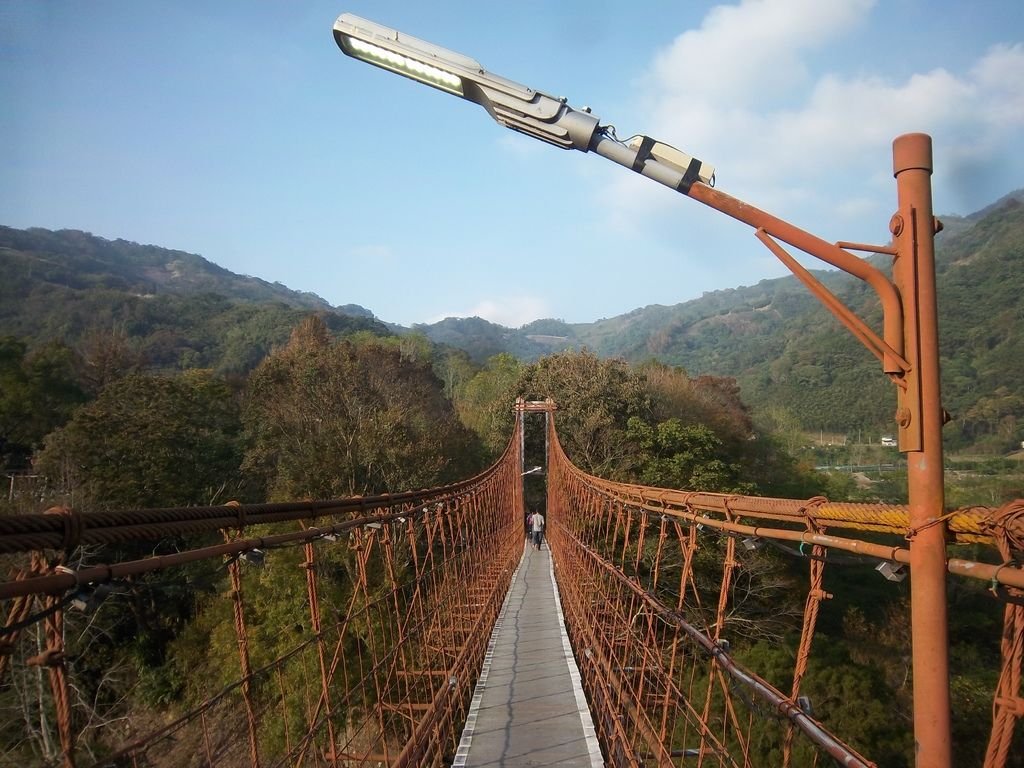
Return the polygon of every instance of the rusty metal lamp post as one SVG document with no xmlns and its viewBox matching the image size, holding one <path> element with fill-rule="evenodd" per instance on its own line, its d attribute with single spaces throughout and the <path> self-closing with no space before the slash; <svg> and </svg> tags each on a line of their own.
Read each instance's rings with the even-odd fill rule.
<svg viewBox="0 0 1024 768">
<path fill-rule="evenodd" d="M 643 135 L 622 141 L 588 109 L 576 110 L 560 99 L 487 72 L 471 58 L 346 13 L 334 23 L 334 39 L 345 54 L 481 105 L 495 120 L 505 126 L 564 149 L 593 152 L 753 227 L 756 235 L 857 339 L 880 360 L 883 372 L 896 384 L 899 449 L 907 455 L 910 526 L 915 758 L 918 768 L 951 768 L 943 466 L 941 431 L 945 419 L 939 392 L 939 360 L 934 265 L 934 234 L 940 228 L 931 211 L 931 139 L 924 133 L 899 136 L 893 144 L 894 174 L 897 182 L 898 210 L 891 220 L 892 245 L 877 246 L 845 242 L 831 243 L 713 188 L 714 168 L 668 145 Z M 782 242 L 868 283 L 877 292 L 883 311 L 883 329 L 880 337 L 790 255 Z M 893 257 L 892 279 L 854 253 L 884 253 Z"/>
</svg>

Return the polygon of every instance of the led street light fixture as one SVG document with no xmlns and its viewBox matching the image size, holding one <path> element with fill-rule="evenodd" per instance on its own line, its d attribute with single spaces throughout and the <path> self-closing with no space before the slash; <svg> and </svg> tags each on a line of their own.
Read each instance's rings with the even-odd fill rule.
<svg viewBox="0 0 1024 768">
<path fill-rule="evenodd" d="M 347 55 L 479 104 L 501 125 L 565 149 L 591 151 L 684 194 L 697 182 L 713 185 L 714 167 L 668 145 L 645 136 L 638 136 L 625 142 L 619 140 L 611 126 L 602 127 L 588 108 L 578 110 L 569 106 L 565 98 L 557 98 L 488 72 L 474 59 L 351 14 L 342 14 L 335 22 L 333 32 L 337 45 Z"/>
<path fill-rule="evenodd" d="M 418 60 L 356 38 L 342 36 L 339 41 L 346 53 L 360 59 L 454 94 L 463 96 L 462 81 L 457 75 Z M 342 39 L 347 42 L 347 46 L 341 43 Z"/>
<path fill-rule="evenodd" d="M 814 717 L 812 701 L 808 696 L 799 696 L 797 699 L 797 705 L 801 711 L 809 717 Z"/>
<path fill-rule="evenodd" d="M 334 37 L 339 47 L 347 55 L 482 105 L 494 119 L 505 126 L 563 148 L 587 151 L 598 124 L 597 118 L 584 111 L 573 110 L 564 101 L 487 72 L 474 59 L 350 14 L 342 14 L 334 24 Z"/>
<path fill-rule="evenodd" d="M 88 615 L 92 615 L 112 591 L 113 587 L 108 584 L 99 584 L 94 587 L 81 589 L 71 597 L 70 602 L 71 607 Z"/>
<path fill-rule="evenodd" d="M 876 566 L 875 570 L 881 574 L 886 579 L 893 582 L 901 582 L 907 577 L 907 569 L 905 564 L 889 561 L 882 561 Z"/>
<path fill-rule="evenodd" d="M 241 553 L 240 559 L 256 567 L 263 567 L 265 560 L 265 551 L 255 548 Z"/>
</svg>

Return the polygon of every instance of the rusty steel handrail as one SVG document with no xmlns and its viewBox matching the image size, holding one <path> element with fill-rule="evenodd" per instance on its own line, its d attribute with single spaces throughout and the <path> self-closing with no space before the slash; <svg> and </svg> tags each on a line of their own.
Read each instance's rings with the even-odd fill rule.
<svg viewBox="0 0 1024 768">
<path fill-rule="evenodd" d="M 44 549 L 72 550 L 79 545 L 95 545 L 159 539 L 167 536 L 186 535 L 229 529 L 242 529 L 254 525 L 304 520 L 391 508 L 402 505 L 428 503 L 460 493 L 481 483 L 500 466 L 501 461 L 474 477 L 454 484 L 416 491 L 339 499 L 253 504 L 228 503 L 224 505 L 92 512 L 78 512 L 66 507 L 58 507 L 41 514 L 0 516 L 0 555 Z"/>
<path fill-rule="evenodd" d="M 822 527 L 896 534 L 903 536 L 912 535 L 907 505 L 882 503 L 834 502 L 822 497 L 807 499 L 792 499 L 669 489 L 614 482 L 588 476 L 587 481 L 597 489 L 612 494 L 626 502 L 655 509 L 663 505 L 667 508 L 681 510 L 692 509 L 716 513 L 724 517 L 747 517 L 760 520 L 784 521 L 806 527 L 808 520 Z M 997 537 L 1004 534 L 1024 541 L 1024 517 L 1016 516 L 1007 517 L 1005 512 L 1023 504 L 1024 500 L 1016 500 L 1000 507 L 974 506 L 959 508 L 946 514 L 943 519 L 954 542 L 994 544 Z"/>
<path fill-rule="evenodd" d="M 347 533 L 374 525 L 410 519 L 417 520 L 425 516 L 430 509 L 427 505 L 412 510 L 368 515 L 332 525 L 305 528 L 299 531 L 233 540 L 222 544 L 196 548 L 168 555 L 158 555 L 106 565 L 88 566 L 73 570 L 65 569 L 46 575 L 0 583 L 0 599 L 4 600 L 33 595 L 56 595 L 84 585 L 100 584 L 164 570 L 195 562 L 238 555 L 258 549 L 269 549 L 319 540 L 326 536 Z M 390 509 L 392 505 L 387 503 L 376 510 Z"/>
<path fill-rule="evenodd" d="M 567 469 L 582 483 L 613 500 L 655 513 L 663 514 L 726 531 L 777 540 L 820 545 L 825 547 L 903 563 L 910 563 L 909 548 L 816 532 L 827 528 L 894 534 L 911 540 L 916 532 L 909 525 L 906 505 L 831 502 L 823 497 L 801 500 L 702 492 L 689 492 L 608 481 L 585 473 L 569 464 Z M 1024 500 L 1017 500 L 996 508 L 975 506 L 954 510 L 944 518 L 954 543 L 984 543 L 995 549 L 998 538 L 1006 537 L 1011 541 L 1024 541 L 1024 515 L 1010 514 L 1024 506 Z M 1024 589 L 1024 569 L 1010 562 L 988 563 L 949 557 L 947 564 L 949 572 L 970 578 Z M 793 529 L 768 526 L 768 522 L 794 524 Z"/>
</svg>

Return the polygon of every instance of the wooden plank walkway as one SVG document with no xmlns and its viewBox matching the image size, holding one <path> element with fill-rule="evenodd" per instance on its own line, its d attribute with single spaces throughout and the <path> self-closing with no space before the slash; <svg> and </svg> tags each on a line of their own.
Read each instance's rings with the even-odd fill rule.
<svg viewBox="0 0 1024 768">
<path fill-rule="evenodd" d="M 541 552 L 527 546 L 496 624 L 453 766 L 472 768 L 492 768 L 498 766 L 562 766 L 596 768 L 604 764 L 564 625 L 547 544 Z"/>
</svg>

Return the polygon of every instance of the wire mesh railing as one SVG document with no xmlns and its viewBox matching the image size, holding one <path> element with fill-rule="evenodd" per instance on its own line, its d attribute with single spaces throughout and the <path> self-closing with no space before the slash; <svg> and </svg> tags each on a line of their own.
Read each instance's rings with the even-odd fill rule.
<svg viewBox="0 0 1024 768">
<path fill-rule="evenodd" d="M 452 761 L 487 643 L 523 548 L 522 413 L 517 413 L 517 434 L 498 463 L 474 478 L 437 489 L 340 500 L 81 514 L 66 509 L 0 518 L 0 555 L 15 569 L 0 590 L 7 618 L 0 637 L 1 756 L 11 762 L 95 766 L 258 766 L 443 765 Z M 841 565 L 866 564 L 894 580 L 906 575 L 912 531 L 905 507 L 687 492 L 610 482 L 585 474 L 564 456 L 554 429 L 553 404 L 543 404 L 548 418 L 547 532 L 566 622 L 606 761 L 611 765 L 874 765 L 871 744 L 861 744 L 808 691 L 808 677 L 822 649 L 820 612 L 831 598 L 826 579 Z M 1001 507 L 954 510 L 940 520 L 952 548 L 946 564 L 952 576 L 982 584 L 1002 612 L 1000 657 L 993 667 L 991 732 L 984 766 L 1015 766 L 1024 650 L 1024 501 Z M 109 656 L 117 626 L 99 627 L 97 606 L 120 600 L 167 618 L 179 610 L 177 656 L 188 661 L 180 687 L 148 717 L 130 710 L 136 695 L 112 697 L 104 683 L 120 675 L 142 687 L 144 674 Z"/>
<path fill-rule="evenodd" d="M 830 503 L 827 499 L 794 500 L 669 490 L 607 481 L 586 474 L 572 465 L 560 447 L 552 419 L 549 423 L 548 532 L 569 630 L 598 732 L 610 765 L 815 765 L 834 761 L 842 765 L 875 765 L 842 730 L 851 724 L 832 717 L 804 693 L 805 681 L 817 637 L 820 608 L 833 597 L 824 587 L 827 570 L 857 563 L 896 581 L 907 575 L 910 558 L 905 539 L 914 536 L 904 506 Z M 991 665 L 999 679 L 992 696 L 993 720 L 985 767 L 1000 768 L 1011 763 L 1016 723 L 1024 713 L 1021 691 L 1021 662 L 1024 649 L 1024 571 L 1021 566 L 1024 503 L 1019 501 L 999 509 L 979 508 L 956 510 L 937 523 L 947 526 L 949 541 L 971 557 L 948 557 L 949 572 L 985 584 L 995 599 L 1005 602 L 1001 659 Z"/>
<path fill-rule="evenodd" d="M 443 765 L 452 760 L 492 628 L 522 551 L 521 483 L 518 445 L 513 441 L 501 459 L 483 474 L 452 486 L 400 494 L 319 502 L 80 514 L 55 509 L 56 514 L 0 518 L 0 551 L 13 561 L 22 553 L 22 567 L 0 589 L 7 611 L 0 668 L 0 696 L 13 708 L 6 759 L 33 757 L 64 765 L 201 766 L 224 765 L 256 766 Z M 193 622 L 211 634 L 199 646 L 212 657 L 194 659 L 175 714 L 157 722 L 127 711 L 125 702 L 102 702 L 101 686 L 84 679 L 85 657 L 103 650 L 90 636 L 91 617 L 101 601 L 143 591 L 152 601 L 162 598 L 153 577 L 185 589 L 198 567 L 213 581 Z M 95 557 L 110 557 L 126 544 L 167 542 L 169 536 L 179 545 L 177 552 L 97 564 Z M 206 540 L 211 532 L 224 539 L 218 544 Z M 93 556 L 73 561 L 84 548 Z"/>
</svg>

